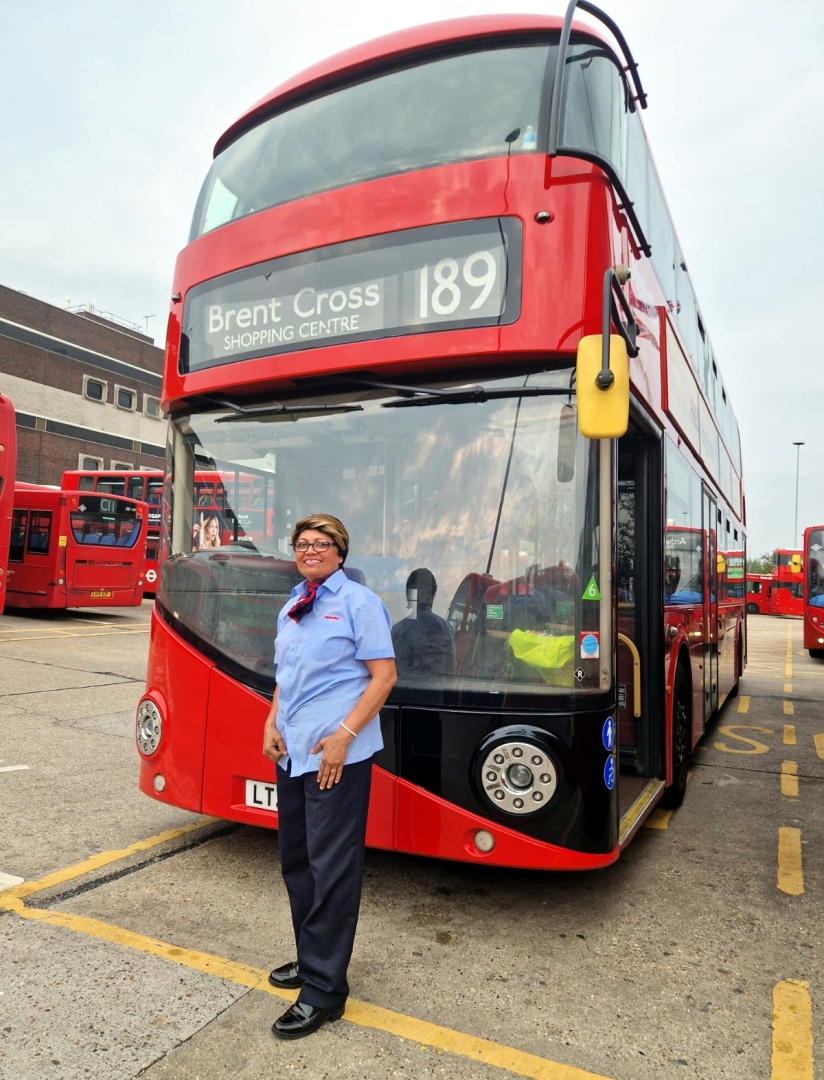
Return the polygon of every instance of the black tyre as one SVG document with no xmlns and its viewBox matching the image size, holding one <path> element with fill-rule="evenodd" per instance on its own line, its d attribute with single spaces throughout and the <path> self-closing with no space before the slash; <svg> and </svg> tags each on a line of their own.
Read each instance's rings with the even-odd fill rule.
<svg viewBox="0 0 824 1080">
<path fill-rule="evenodd" d="M 809 649 L 808 651 L 811 658 L 816 659 L 824 659 L 824 650 L 820 649 Z"/>
<path fill-rule="evenodd" d="M 740 679 L 743 671 L 741 638 L 740 637 L 736 649 L 736 680 L 734 685 L 728 694 L 728 698 L 731 699 L 738 696 L 740 687 Z"/>
<path fill-rule="evenodd" d="M 750 602 L 752 603 L 748 603 L 746 609 L 748 614 L 755 614 L 759 613 L 759 609 L 757 604 Z"/>
<path fill-rule="evenodd" d="M 672 763 L 673 781 L 662 796 L 661 805 L 668 808 L 675 808 L 681 805 L 685 796 L 690 755 L 691 693 L 689 679 L 683 666 L 678 664 L 673 691 L 672 740 Z"/>
</svg>

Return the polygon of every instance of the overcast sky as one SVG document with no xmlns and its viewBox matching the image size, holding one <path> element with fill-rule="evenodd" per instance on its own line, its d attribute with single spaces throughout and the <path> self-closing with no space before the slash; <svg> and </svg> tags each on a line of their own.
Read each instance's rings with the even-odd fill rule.
<svg viewBox="0 0 824 1080">
<path fill-rule="evenodd" d="M 0 283 L 59 306 L 89 303 L 143 328 L 162 346 L 174 261 L 187 236 L 191 213 L 217 137 L 240 113 L 275 85 L 319 59 L 383 33 L 437 19 L 506 10 L 563 14 L 565 0 L 530 3 L 482 0 L 347 0 L 139 0 L 0 0 L 2 156 L 0 171 Z M 824 521 L 824 347 L 816 317 L 824 311 L 824 280 L 818 281 L 824 250 L 824 3 L 806 0 L 603 0 L 602 6 L 619 24 L 638 63 L 649 101 L 644 121 L 706 324 L 742 432 L 750 555 L 794 544 L 796 477 L 798 469 L 798 528 Z"/>
</svg>

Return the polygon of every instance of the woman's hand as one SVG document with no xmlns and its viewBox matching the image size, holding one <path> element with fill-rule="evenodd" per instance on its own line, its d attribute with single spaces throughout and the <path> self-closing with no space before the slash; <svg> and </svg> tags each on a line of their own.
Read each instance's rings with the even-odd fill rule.
<svg viewBox="0 0 824 1080">
<path fill-rule="evenodd" d="M 277 713 L 277 688 L 276 690 L 271 708 L 264 725 L 262 753 L 269 759 L 276 763 L 288 753 L 285 742 L 276 725 Z"/>
<path fill-rule="evenodd" d="M 310 750 L 311 754 L 323 753 L 318 771 L 318 783 L 321 790 L 330 788 L 341 780 L 348 747 L 353 738 L 344 729 L 339 727 L 332 735 L 322 738 L 315 747 Z"/>
</svg>

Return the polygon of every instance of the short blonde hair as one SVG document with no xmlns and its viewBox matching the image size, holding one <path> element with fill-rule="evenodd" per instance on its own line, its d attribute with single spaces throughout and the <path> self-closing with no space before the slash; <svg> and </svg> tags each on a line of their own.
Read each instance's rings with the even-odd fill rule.
<svg viewBox="0 0 824 1080">
<path fill-rule="evenodd" d="M 331 515 L 320 513 L 309 515 L 298 521 L 291 534 L 291 542 L 293 549 L 302 531 L 311 529 L 319 531 L 328 536 L 336 545 L 344 563 L 349 552 L 349 535 L 347 529 L 339 519 Z"/>
</svg>

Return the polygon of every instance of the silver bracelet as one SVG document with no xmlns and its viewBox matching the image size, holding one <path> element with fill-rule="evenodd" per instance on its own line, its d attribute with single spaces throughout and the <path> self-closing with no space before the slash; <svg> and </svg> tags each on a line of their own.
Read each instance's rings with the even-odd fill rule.
<svg viewBox="0 0 824 1080">
<path fill-rule="evenodd" d="M 356 733 L 343 722 L 339 725 L 354 738 L 358 737 Z"/>
</svg>

